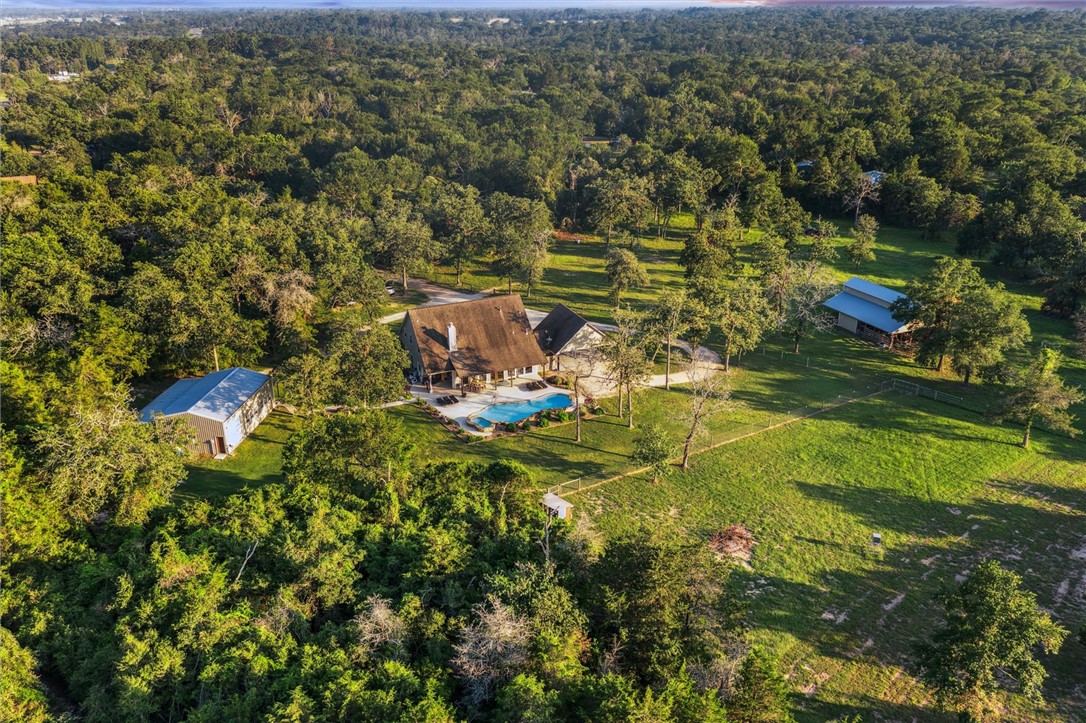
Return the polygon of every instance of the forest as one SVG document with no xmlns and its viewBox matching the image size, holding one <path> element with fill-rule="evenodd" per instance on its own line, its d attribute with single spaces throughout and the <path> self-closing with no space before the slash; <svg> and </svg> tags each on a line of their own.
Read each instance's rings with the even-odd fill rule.
<svg viewBox="0 0 1086 723">
<path fill-rule="evenodd" d="M 546 517 L 529 471 L 512 461 L 434 462 L 399 421 L 371 408 L 402 394 L 405 356 L 380 316 L 436 266 L 485 272 L 529 298 L 543 280 L 555 234 L 595 233 L 607 240 L 616 307 L 627 288 L 642 283 L 638 265 L 617 248 L 643 238 L 674 238 L 677 217 L 693 214 L 682 257 L 687 279 L 684 329 L 731 352 L 749 345 L 749 316 L 773 317 L 795 347 L 814 330 L 801 297 L 827 290 L 817 271 L 839 222 L 852 227 L 848 254 L 858 270 L 872 263 L 879 227 L 909 229 L 946 248 L 939 274 L 909 290 L 927 305 L 898 312 L 926 320 L 917 358 L 962 379 L 1002 385 L 1015 377 L 1007 359 L 1029 339 L 1029 328 L 999 282 L 984 284 L 973 263 L 991 264 L 1006 281 L 1029 285 L 1086 350 L 1086 12 L 861 9 L 515 14 L 505 24 L 479 13 L 133 13 L 124 25 L 59 23 L 4 30 L 0 84 L 0 176 L 35 179 L 0 183 L 3 243 L 0 298 L 2 417 L 2 715 L 11 720 L 552 720 L 789 721 L 787 684 L 769 656 L 748 642 L 744 599 L 728 586 L 730 567 L 704 547 L 640 530 L 613 537 Z M 300 406 L 352 405 L 355 414 L 307 417 L 282 454 L 284 481 L 210 501 L 183 494 L 187 469 L 177 425 L 140 423 L 133 390 L 234 365 L 276 369 L 280 396 Z M 951 276 L 965 303 L 957 327 L 938 314 Z M 1045 645 L 1064 635 L 1045 628 Z"/>
</svg>

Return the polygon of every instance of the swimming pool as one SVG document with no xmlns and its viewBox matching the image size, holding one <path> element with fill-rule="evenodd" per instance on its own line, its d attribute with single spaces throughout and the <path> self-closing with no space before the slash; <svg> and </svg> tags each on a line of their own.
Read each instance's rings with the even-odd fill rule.
<svg viewBox="0 0 1086 723">
<path fill-rule="evenodd" d="M 519 422 L 539 412 L 554 409 L 565 409 L 572 405 L 573 401 L 570 395 L 561 393 L 556 393 L 530 400 L 494 404 L 487 407 L 472 416 L 469 420 L 485 430 L 494 424 Z"/>
</svg>

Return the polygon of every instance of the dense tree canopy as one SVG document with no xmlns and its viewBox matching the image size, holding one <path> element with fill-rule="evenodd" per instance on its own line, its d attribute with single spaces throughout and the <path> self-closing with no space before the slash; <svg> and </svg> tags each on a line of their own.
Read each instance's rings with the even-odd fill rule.
<svg viewBox="0 0 1086 723">
<path fill-rule="evenodd" d="M 391 280 L 404 286 L 437 261 L 462 271 L 481 267 L 529 294 L 544 282 L 554 228 L 617 237 L 675 234 L 680 212 L 693 215 L 683 254 L 689 289 L 669 289 L 650 316 L 630 317 L 605 350 L 633 427 L 633 397 L 655 348 L 720 332 L 725 353 L 751 349 L 773 320 L 798 344 L 825 324 L 819 304 L 831 290 L 816 260 L 836 254 L 833 220 L 854 221 L 853 263 L 870 263 L 879 225 L 916 228 L 951 252 L 991 262 L 1044 288 L 1046 312 L 1082 319 L 1086 302 L 1086 17 L 1077 12 L 963 12 L 956 10 L 797 9 L 748 12 L 512 13 L 507 24 L 481 13 L 260 13 L 131 13 L 124 22 L 46 23 L 4 29 L 0 176 L 37 175 L 38 184 L 0 183 L 3 243 L 0 271 L 2 570 L 3 715 L 40 721 L 54 708 L 89 720 L 422 719 L 747 721 L 760 708 L 786 720 L 778 671 L 762 652 L 748 659 L 737 687 L 718 675 L 723 658 L 737 665 L 745 652 L 724 564 L 701 547 L 636 531 L 599 549 L 584 531 L 546 520 L 526 471 L 507 463 L 430 465 L 414 456 L 410 436 L 376 408 L 402 391 L 404 354 L 380 318 Z M 345 404 L 343 416 L 310 418 L 286 446 L 286 481 L 209 502 L 175 495 L 185 476 L 184 431 L 162 420 L 142 425 L 133 411 L 132 390 L 236 364 L 277 368 L 281 396 L 302 409 Z M 952 260 L 910 290 L 921 306 L 901 311 L 926 323 L 919 337 L 921 359 L 948 358 L 961 375 L 1001 376 L 1004 357 L 1029 336 L 1016 303 L 962 260 Z M 1016 379 L 1009 418 L 1062 420 L 1068 396 L 1051 361 Z M 635 241 L 611 257 L 615 298 L 644 281 Z M 48 78 L 61 69 L 80 74 L 68 83 Z"/>
</svg>

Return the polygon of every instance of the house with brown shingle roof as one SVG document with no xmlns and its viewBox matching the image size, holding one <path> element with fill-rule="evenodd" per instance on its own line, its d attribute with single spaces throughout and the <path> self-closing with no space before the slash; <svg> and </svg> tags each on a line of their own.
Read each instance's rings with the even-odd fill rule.
<svg viewBox="0 0 1086 723">
<path fill-rule="evenodd" d="M 400 332 L 401 343 L 409 355 L 411 378 L 432 388 L 436 384 L 461 389 L 467 385 L 492 384 L 507 381 L 511 384 L 519 376 L 538 373 L 546 362 L 519 295 L 504 295 L 469 301 L 412 309 L 406 313 Z"/>
</svg>

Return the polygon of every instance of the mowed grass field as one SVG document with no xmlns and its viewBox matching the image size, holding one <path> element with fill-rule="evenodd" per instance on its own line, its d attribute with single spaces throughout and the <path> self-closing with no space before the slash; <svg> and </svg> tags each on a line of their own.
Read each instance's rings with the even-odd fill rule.
<svg viewBox="0 0 1086 723">
<path fill-rule="evenodd" d="M 864 720 L 942 720 L 910 672 L 912 644 L 929 634 L 939 612 L 931 597 L 984 557 L 994 557 L 1019 572 L 1044 605 L 1074 630 L 1086 620 L 1086 449 L 1072 441 L 1043 435 L 1030 452 L 1014 445 L 1003 430 L 978 423 L 973 414 L 922 399 L 886 393 L 696 456 L 693 470 L 657 483 L 637 475 L 571 497 L 578 515 L 588 515 L 605 534 L 616 535 L 642 525 L 703 540 L 731 524 L 744 524 L 758 541 L 750 566 L 736 569 L 735 590 L 749 599 L 752 637 L 778 653 L 796 691 L 801 720 L 823 721 L 847 714 L 861 714 Z M 1060 654 L 1045 661 L 1053 674 L 1047 692 L 1052 705 L 1046 710 L 1018 708 L 1009 715 L 1016 720 L 1086 720 L 1086 647 L 1070 638 Z M 870 545 L 875 532 L 882 534 L 882 549 Z"/>
<path fill-rule="evenodd" d="M 747 524 L 759 541 L 749 568 L 736 569 L 735 592 L 748 598 L 751 636 L 776 652 L 793 685 L 800 721 L 825 721 L 859 713 L 864 721 L 952 720 L 938 713 L 911 671 L 911 646 L 930 632 L 939 612 L 931 597 L 985 556 L 993 556 L 1023 575 L 1025 586 L 1074 633 L 1086 620 L 1086 441 L 1038 432 L 1032 451 L 1019 448 L 1020 428 L 987 424 L 981 412 L 998 392 L 998 386 L 964 385 L 950 373 L 939 374 L 836 330 L 805 341 L 796 356 L 785 341 L 769 336 L 763 349 L 742 358 L 731 375 L 732 393 L 740 408 L 711 419 L 700 449 L 840 396 L 864 397 L 889 378 L 907 379 L 964 398 L 969 410 L 889 391 L 699 454 L 691 471 L 657 483 L 633 475 L 571 496 L 576 512 L 610 537 L 642 525 L 700 540 L 733 523 Z M 411 404 L 387 410 L 407 425 L 422 460 L 507 458 L 525 463 L 543 487 L 578 478 L 602 479 L 635 469 L 630 457 L 636 437 L 615 414 L 614 400 L 605 400 L 605 413 L 584 423 L 583 444 L 575 444 L 572 423 L 472 445 L 460 442 Z M 525 304 L 544 310 L 560 300 L 592 320 L 611 320 L 603 240 L 585 235 L 581 242 L 556 241 L 546 278 Z M 298 420 L 275 414 L 229 460 L 195 465 L 181 491 L 186 495 L 216 496 L 281 479 L 280 448 Z M 953 251 L 953 241 L 923 240 L 914 232 L 886 228 L 880 232 L 876 262 L 855 271 L 843 257 L 831 265 L 838 280 L 857 275 L 900 289 L 930 268 L 936 256 Z M 1024 721 L 1086 721 L 1086 648 L 1071 635 L 1060 654 L 1044 661 L 1053 675 L 1046 687 L 1047 708 L 1009 700 L 1008 719 Z M 687 216 L 679 219 L 671 240 L 645 238 L 635 250 L 649 271 L 653 286 L 626 295 L 633 306 L 650 301 L 664 288 L 683 284 L 679 237 L 693 225 Z M 1014 359 L 1023 362 L 1042 341 L 1069 352 L 1070 323 L 1041 315 L 1038 289 L 982 264 L 988 278 L 1000 279 L 1024 303 L 1035 341 Z M 637 425 L 656 421 L 677 444 L 683 435 L 687 390 L 644 390 L 634 395 Z M 1086 362 L 1066 358 L 1062 374 L 1068 382 L 1086 387 Z M 469 270 L 463 284 L 474 289 L 504 287 L 484 273 Z M 1079 429 L 1086 429 L 1086 405 L 1078 405 Z M 451 284 L 451 277 L 437 268 L 432 280 Z M 882 549 L 869 545 L 873 531 L 883 535 Z"/>
</svg>

